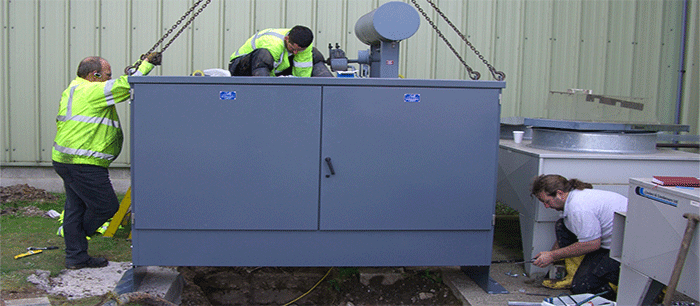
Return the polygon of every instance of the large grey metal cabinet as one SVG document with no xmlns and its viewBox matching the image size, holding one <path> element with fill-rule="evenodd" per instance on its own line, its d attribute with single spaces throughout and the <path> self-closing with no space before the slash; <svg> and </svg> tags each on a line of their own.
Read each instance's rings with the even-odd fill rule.
<svg viewBox="0 0 700 306">
<path fill-rule="evenodd" d="M 500 94 L 504 82 L 484 81 L 310 78 L 130 77 L 134 96 L 131 104 L 133 243 L 134 265 L 195 266 L 489 266 L 491 258 L 499 128 Z"/>
</svg>

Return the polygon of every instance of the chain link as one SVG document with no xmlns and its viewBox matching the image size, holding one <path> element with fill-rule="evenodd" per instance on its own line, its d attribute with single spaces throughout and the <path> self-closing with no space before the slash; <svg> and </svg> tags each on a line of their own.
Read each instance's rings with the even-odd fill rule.
<svg viewBox="0 0 700 306">
<path fill-rule="evenodd" d="M 153 46 L 147 53 L 141 55 L 139 60 L 134 65 L 125 67 L 125 73 L 130 75 L 136 71 L 143 60 L 146 59 L 147 55 L 155 51 L 158 46 L 190 15 L 204 0 L 199 0 L 193 4 L 180 18 Z M 176 33 L 162 48 L 160 52 L 164 52 L 173 42 L 194 20 L 206 7 L 212 0 L 207 0 L 187 21 Z"/>
<path fill-rule="evenodd" d="M 494 78 L 499 81 L 504 81 L 506 76 L 504 72 L 496 70 L 467 39 L 458 29 L 436 5 L 432 0 L 426 0 L 433 8 L 446 22 L 460 37 L 467 45 L 489 69 Z M 410 0 L 418 10 L 433 28 L 441 39 L 445 42 L 450 49 L 458 58 L 468 71 L 471 79 L 476 80 L 480 79 L 480 73 L 472 70 L 472 68 L 468 66 L 464 60 L 447 40 L 442 33 L 415 0 Z"/>
</svg>

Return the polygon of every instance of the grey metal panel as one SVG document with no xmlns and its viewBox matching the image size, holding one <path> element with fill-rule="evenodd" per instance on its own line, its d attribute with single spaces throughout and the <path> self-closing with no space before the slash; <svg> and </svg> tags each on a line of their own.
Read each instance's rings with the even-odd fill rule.
<svg viewBox="0 0 700 306">
<path fill-rule="evenodd" d="M 505 88 L 505 82 L 493 81 L 449 80 L 404 79 L 384 78 L 377 79 L 363 78 L 307 78 L 285 77 L 268 78 L 250 77 L 200 77 L 178 76 L 131 76 L 128 81 L 133 84 L 160 84 L 164 83 L 173 84 L 242 84 L 298 86 L 302 85 L 325 86 L 345 86 L 361 88 L 368 87 L 384 87 L 388 86 L 393 87 L 426 87 L 484 89 L 500 89 Z"/>
<path fill-rule="evenodd" d="M 640 179 L 629 179 L 629 199 L 622 253 L 621 264 L 641 273 L 662 283 L 668 285 L 674 266 L 681 244 L 688 221 L 682 214 L 689 213 L 696 214 L 700 213 L 700 190 L 696 188 L 687 189 L 675 187 L 663 187 L 652 183 L 650 178 Z M 688 247 L 688 252 L 676 290 L 685 294 L 696 300 L 700 298 L 699 290 L 700 284 L 698 277 L 700 264 L 700 238 L 697 227 Z M 621 293 L 627 290 L 627 284 L 621 284 Z"/>
<path fill-rule="evenodd" d="M 525 84 L 521 89 L 521 100 L 512 102 L 523 104 L 518 115 L 528 117 L 539 117 L 546 112 L 546 91 L 553 76 L 548 66 L 551 59 L 551 48 L 552 10 L 553 0 L 545 1 L 524 1 L 525 18 L 522 24 L 522 37 L 520 38 L 522 51 L 521 61 L 519 63 L 522 67 L 522 73 L 517 79 L 522 79 Z M 512 116 L 512 114 L 502 114 L 505 116 Z M 534 65 L 527 64 L 532 62 Z M 503 103 L 506 104 L 511 101 Z"/>
<path fill-rule="evenodd" d="M 301 86 L 292 87 L 232 85 L 136 84 L 134 101 L 131 105 L 134 116 L 132 121 L 133 133 L 132 199 L 136 220 L 134 229 L 264 229 L 309 230 L 316 229 L 318 221 L 318 152 L 320 145 L 320 88 Z M 236 100 L 221 100 L 220 91 L 236 91 Z"/>
<path fill-rule="evenodd" d="M 41 4 L 39 14 L 40 31 L 39 38 L 39 69 L 53 71 L 52 76 L 39 74 L 43 77 L 50 78 L 54 82 L 40 82 L 41 86 L 37 90 L 39 94 L 39 122 L 40 130 L 38 146 L 41 152 L 41 161 L 51 161 L 51 152 L 56 130 L 55 120 L 58 110 L 58 102 L 62 92 L 68 84 L 69 80 L 64 79 L 59 71 L 69 69 L 66 60 L 67 52 L 64 39 L 67 30 L 65 16 L 67 9 L 67 3 L 60 1 L 49 1 Z M 70 71 L 74 74 L 77 67 L 71 67 Z"/>
<path fill-rule="evenodd" d="M 489 82 L 381 79 L 365 80 L 291 78 L 133 77 L 129 79 L 134 87 L 133 118 L 133 137 L 132 197 L 135 220 L 133 227 L 133 262 L 138 265 L 313 266 L 421 266 L 461 265 L 489 266 L 491 258 L 492 222 L 495 194 L 496 143 L 498 136 L 498 96 L 505 82 Z M 410 183 L 432 184 L 430 189 L 413 188 L 419 201 L 422 194 L 434 195 L 435 202 L 415 201 L 388 213 L 396 214 L 388 224 L 398 225 L 398 219 L 406 224 L 384 231 L 358 220 L 362 228 L 336 231 L 318 224 L 334 224 L 332 218 L 344 219 L 349 216 L 325 214 L 324 205 L 334 209 L 338 189 L 351 190 L 358 180 L 343 181 L 343 175 L 355 170 L 339 164 L 336 176 L 325 178 L 321 169 L 322 151 L 333 153 L 336 147 L 359 158 L 375 162 L 363 147 L 343 148 L 343 142 L 351 143 L 359 136 L 377 136 L 387 156 L 396 157 L 396 166 L 428 170 L 410 173 L 424 178 Z M 366 126 L 372 126 L 372 122 L 395 124 L 394 130 L 383 133 L 357 134 L 350 129 L 360 123 L 341 107 L 352 102 L 349 92 L 362 101 L 371 92 L 375 92 L 374 105 L 360 104 L 367 111 Z M 379 182 L 385 186 L 381 192 L 358 195 L 382 199 L 386 192 L 405 188 L 405 177 Z M 321 127 L 347 128 L 342 140 Z M 404 102 L 404 93 L 422 93 L 421 102 Z M 219 92 L 236 90 L 236 100 L 220 100 Z M 356 216 L 366 207 L 352 202 L 346 209 Z M 391 107 L 394 94 L 402 106 L 414 108 L 402 111 Z M 369 179 L 377 170 L 370 167 L 359 170 L 367 171 L 359 179 Z M 318 180 L 338 178 L 336 186 Z M 455 183 L 434 177 L 440 172 Z M 413 150 L 434 155 L 411 155 Z M 335 116 L 349 116 L 353 124 Z M 408 173 L 389 168 L 402 177 Z M 414 221 L 423 218 L 437 225 Z M 218 249 L 212 253 L 193 250 Z M 477 177 L 464 180 L 465 174 Z M 442 143 L 430 143 L 432 137 Z M 447 217 L 444 212 L 460 215 Z M 467 199 L 462 188 L 470 193 Z"/>
<path fill-rule="evenodd" d="M 9 133 L 10 145 L 4 153 L 14 162 L 33 162 L 39 160 L 37 153 L 37 142 L 39 122 L 37 117 L 38 111 L 38 95 L 36 86 L 25 86 L 21 84 L 34 84 L 37 80 L 37 64 L 36 59 L 38 46 L 31 41 L 37 36 L 37 3 L 32 2 L 24 5 L 10 4 L 8 12 L 9 16 L 21 16 L 21 18 L 10 18 L 9 23 L 9 45 L 13 49 L 8 55 L 8 77 L 9 101 L 15 101 L 8 105 L 8 120 L 10 124 Z M 33 59 L 27 62 L 27 58 Z"/>
<path fill-rule="evenodd" d="M 141 230 L 133 232 L 132 263 L 140 267 L 153 265 L 162 266 L 490 266 L 493 231 L 193 231 L 183 232 L 173 235 L 168 231 Z M 205 234 L 208 239 L 202 239 Z"/>
<path fill-rule="evenodd" d="M 9 154 L 10 141 L 9 132 L 10 128 L 9 117 L 9 106 L 10 102 L 9 95 L 9 81 L 8 68 L 7 70 L 9 59 L 9 27 L 5 26 L 9 23 L 7 11 L 9 10 L 9 1 L 0 2 L 0 19 L 2 22 L 3 27 L 0 31 L 0 51 L 0 66 L 4 68 L 0 72 L 0 118 L 2 121 L 0 124 L 0 161 L 4 164 L 9 161 Z"/>
<path fill-rule="evenodd" d="M 498 131 L 498 90 L 441 88 L 429 86 L 410 88 L 406 87 L 354 88 L 328 86 L 324 88 L 322 158 L 331 157 L 336 174 L 322 179 L 320 229 L 346 230 L 355 229 L 490 229 L 493 207 Z M 404 94 L 420 94 L 420 102 L 404 102 Z"/>
</svg>

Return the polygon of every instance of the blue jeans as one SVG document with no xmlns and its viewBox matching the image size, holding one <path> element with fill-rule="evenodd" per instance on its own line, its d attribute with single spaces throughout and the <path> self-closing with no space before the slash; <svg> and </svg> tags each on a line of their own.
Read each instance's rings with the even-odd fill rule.
<svg viewBox="0 0 700 306">
<path fill-rule="evenodd" d="M 88 242 L 86 236 L 92 236 L 96 230 L 116 213 L 119 207 L 119 202 L 112 186 L 107 168 L 93 165 L 59 163 L 54 161 L 53 165 L 54 169 L 63 180 L 66 194 L 66 200 L 64 208 L 64 219 L 63 223 L 64 239 L 66 247 L 66 265 L 72 265 L 86 262 L 90 257 L 87 252 L 88 248 Z"/>
</svg>

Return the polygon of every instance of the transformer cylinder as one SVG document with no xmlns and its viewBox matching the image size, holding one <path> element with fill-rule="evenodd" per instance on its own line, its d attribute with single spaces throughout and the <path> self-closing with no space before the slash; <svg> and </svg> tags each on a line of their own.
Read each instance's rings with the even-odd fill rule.
<svg viewBox="0 0 700 306">
<path fill-rule="evenodd" d="M 359 40 L 368 45 L 378 44 L 382 41 L 386 42 L 403 40 L 413 36 L 420 26 L 420 17 L 414 8 L 408 4 L 403 2 L 394 1 L 386 3 L 359 18 L 355 25 L 355 34 Z"/>
</svg>

